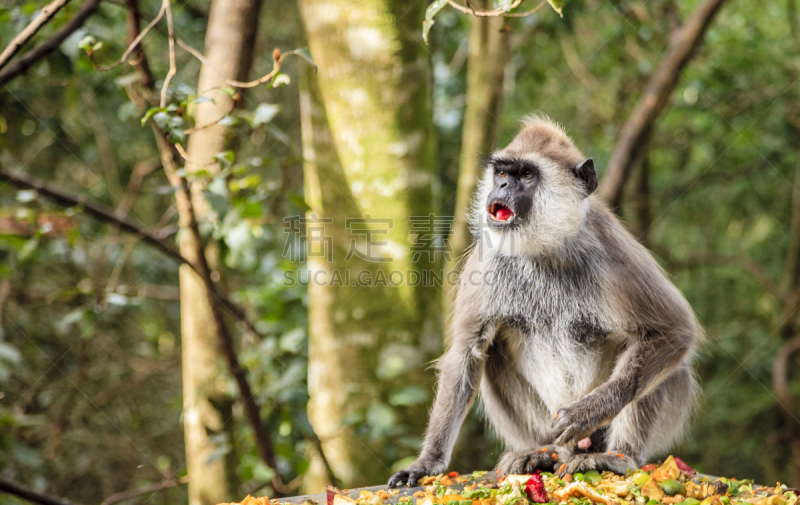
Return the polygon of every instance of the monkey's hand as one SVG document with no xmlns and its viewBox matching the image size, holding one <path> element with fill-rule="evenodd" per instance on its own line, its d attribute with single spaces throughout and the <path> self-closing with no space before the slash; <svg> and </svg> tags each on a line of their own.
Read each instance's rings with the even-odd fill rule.
<svg viewBox="0 0 800 505">
<path fill-rule="evenodd" d="M 425 458 L 421 457 L 406 469 L 398 472 L 388 480 L 388 487 L 393 488 L 405 483 L 407 486 L 414 486 L 417 482 L 417 480 L 427 475 L 437 475 L 445 470 L 447 465 L 444 461 L 440 460 Z"/>
<path fill-rule="evenodd" d="M 556 444 L 573 447 L 582 439 L 589 436 L 599 425 L 604 420 L 598 420 L 595 412 L 593 411 L 591 402 L 584 402 L 579 400 L 559 409 L 557 413 L 552 426 L 550 435 Z"/>
</svg>

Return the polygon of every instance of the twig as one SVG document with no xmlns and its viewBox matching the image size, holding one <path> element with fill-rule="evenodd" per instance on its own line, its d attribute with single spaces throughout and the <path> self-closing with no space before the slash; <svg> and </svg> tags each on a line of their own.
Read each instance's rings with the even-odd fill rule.
<svg viewBox="0 0 800 505">
<path fill-rule="evenodd" d="M 236 107 L 237 101 L 237 97 L 234 97 L 231 103 L 231 108 L 226 112 L 216 119 L 212 121 L 207 124 L 201 126 L 197 126 L 184 130 L 183 133 L 187 135 L 206 129 L 213 126 L 217 124 L 224 119 L 234 111 Z"/>
<path fill-rule="evenodd" d="M 95 13 L 102 0 L 87 0 L 73 18 L 57 32 L 47 39 L 41 44 L 30 50 L 20 57 L 10 63 L 0 74 L 0 86 L 10 81 L 46 55 L 57 48 L 71 35 L 82 26 L 88 18 Z"/>
<path fill-rule="evenodd" d="M 205 65 L 214 70 L 221 78 L 225 82 L 231 87 L 240 88 L 251 88 L 267 82 L 275 77 L 279 73 L 283 59 L 288 56 L 296 53 L 296 51 L 291 51 L 281 54 L 277 48 L 273 54 L 274 66 L 271 72 L 256 80 L 248 82 L 245 82 L 229 79 L 221 73 L 212 65 L 208 61 L 201 53 L 180 39 L 175 40 L 179 46 L 191 54 Z"/>
<path fill-rule="evenodd" d="M 119 60 L 108 66 L 101 66 L 95 65 L 96 70 L 106 71 L 114 68 L 126 62 L 131 53 L 139 47 L 140 43 L 147 34 L 164 16 L 169 6 L 169 0 L 163 0 L 161 8 L 156 16 L 136 37 L 129 45 Z"/>
<path fill-rule="evenodd" d="M 37 492 L 19 483 L 5 479 L 0 478 L 0 491 L 20 497 L 30 502 L 42 505 L 80 505 L 68 499 L 47 494 Z"/>
<path fill-rule="evenodd" d="M 159 491 L 187 483 L 190 479 L 188 475 L 175 480 L 167 480 L 151 485 L 133 489 L 111 495 L 104 499 L 101 505 L 108 505 L 132 498 L 140 495 L 153 493 Z"/>
<path fill-rule="evenodd" d="M 11 42 L 0 54 L 0 68 L 4 67 L 11 59 L 25 44 L 67 4 L 71 0 L 53 0 L 51 3 L 43 7 L 38 14 Z"/>
<path fill-rule="evenodd" d="M 525 17 L 535 13 L 542 9 L 548 2 L 544 0 L 535 7 L 527 11 L 520 13 L 505 13 L 502 17 Z"/>
<path fill-rule="evenodd" d="M 522 17 L 530 15 L 536 12 L 542 8 L 548 3 L 544 0 L 534 8 L 528 11 L 521 13 L 510 13 L 509 11 L 519 6 L 523 0 L 515 0 L 513 4 L 506 9 L 500 8 L 488 11 L 484 10 L 477 10 L 471 7 L 467 1 L 465 6 L 460 4 L 453 0 L 449 0 L 448 4 L 452 7 L 464 13 L 470 14 L 477 17 Z"/>
<path fill-rule="evenodd" d="M 170 81 L 177 72 L 175 49 L 175 39 L 171 5 L 169 0 L 165 0 L 168 31 L 169 57 L 169 70 L 162 85 L 160 107 L 165 109 L 166 105 L 167 93 Z"/>
</svg>

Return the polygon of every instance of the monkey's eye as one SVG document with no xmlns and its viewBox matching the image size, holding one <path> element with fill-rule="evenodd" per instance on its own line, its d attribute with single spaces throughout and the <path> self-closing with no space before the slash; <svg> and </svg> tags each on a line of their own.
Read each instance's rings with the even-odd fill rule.
<svg viewBox="0 0 800 505">
<path fill-rule="evenodd" d="M 522 175 L 523 178 L 526 179 L 531 179 L 533 176 L 533 172 L 530 170 L 525 170 Z"/>
<path fill-rule="evenodd" d="M 498 171 L 496 175 L 502 178 L 506 176 L 506 172 L 504 171 Z"/>
</svg>

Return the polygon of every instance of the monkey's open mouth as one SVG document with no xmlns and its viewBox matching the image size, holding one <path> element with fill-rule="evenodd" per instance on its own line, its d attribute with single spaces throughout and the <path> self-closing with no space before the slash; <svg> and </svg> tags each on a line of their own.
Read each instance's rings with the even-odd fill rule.
<svg viewBox="0 0 800 505">
<path fill-rule="evenodd" d="M 511 220 L 514 216 L 514 212 L 506 205 L 500 202 L 494 202 L 487 209 L 492 218 L 497 221 L 502 222 L 506 222 Z"/>
</svg>

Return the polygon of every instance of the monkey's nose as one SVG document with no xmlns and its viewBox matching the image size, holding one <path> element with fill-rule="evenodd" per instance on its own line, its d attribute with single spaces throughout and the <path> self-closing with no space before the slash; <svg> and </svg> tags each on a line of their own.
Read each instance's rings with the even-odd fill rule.
<svg viewBox="0 0 800 505">
<path fill-rule="evenodd" d="M 507 181 L 503 181 L 496 187 L 501 188 L 506 188 L 508 186 L 508 182 Z"/>
</svg>

